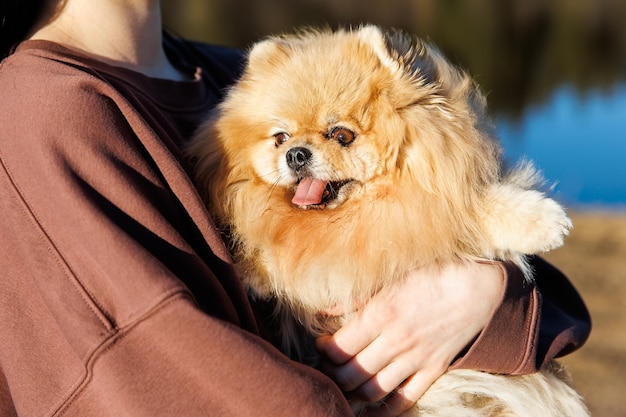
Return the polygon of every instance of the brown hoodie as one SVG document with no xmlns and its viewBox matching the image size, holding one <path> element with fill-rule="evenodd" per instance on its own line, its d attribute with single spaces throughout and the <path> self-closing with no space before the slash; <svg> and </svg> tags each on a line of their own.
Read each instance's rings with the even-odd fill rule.
<svg viewBox="0 0 626 417">
<path fill-rule="evenodd" d="M 351 415 L 338 387 L 318 372 L 287 359 L 260 336 L 257 320 L 230 262 L 226 250 L 190 180 L 179 150 L 240 69 L 241 55 L 238 51 L 166 38 L 166 49 L 173 63 L 195 73 L 194 81 L 180 82 L 149 78 L 131 71 L 106 65 L 46 41 L 26 41 L 0 67 L 0 416 L 261 416 L 294 415 L 318 416 Z M 530 372 L 555 355 L 570 351 L 586 340 L 590 319 L 577 293 L 559 272 L 538 260 L 549 293 L 565 293 L 543 301 L 549 308 L 549 327 L 543 326 L 541 296 L 536 287 L 522 285 L 518 270 L 508 269 L 507 293 L 491 321 L 468 352 L 453 365 L 507 373 Z"/>
</svg>

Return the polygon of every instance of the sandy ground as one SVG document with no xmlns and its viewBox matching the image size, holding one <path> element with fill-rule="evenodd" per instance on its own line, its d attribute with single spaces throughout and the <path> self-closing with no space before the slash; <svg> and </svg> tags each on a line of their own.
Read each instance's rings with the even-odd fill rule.
<svg viewBox="0 0 626 417">
<path fill-rule="evenodd" d="M 574 227 L 564 246 L 543 256 L 563 271 L 573 281 L 585 300 L 592 316 L 593 328 L 590 338 L 580 350 L 562 359 L 569 369 L 574 379 L 574 384 L 585 398 L 594 417 L 626 417 L 626 213 L 571 213 Z"/>
</svg>

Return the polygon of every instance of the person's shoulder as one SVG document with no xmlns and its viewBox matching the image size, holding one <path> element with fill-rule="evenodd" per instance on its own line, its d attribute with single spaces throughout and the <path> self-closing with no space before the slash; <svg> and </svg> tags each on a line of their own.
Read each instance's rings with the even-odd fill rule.
<svg viewBox="0 0 626 417">
<path fill-rule="evenodd" d="M 8 142 L 14 142 L 22 148 L 30 146 L 48 146 L 53 142 L 59 144 L 67 137 L 86 135 L 101 129 L 109 129 L 121 122 L 121 111 L 114 101 L 115 91 L 107 81 L 95 70 L 79 60 L 64 56 L 48 48 L 29 48 L 15 52 L 0 64 L 0 121 L 0 137 L 6 146 Z"/>
<path fill-rule="evenodd" d="M 0 81 L 17 77 L 22 81 L 42 82 L 47 84 L 51 79 L 43 76 L 82 76 L 86 78 L 99 78 L 92 62 L 96 62 L 53 42 L 42 40 L 32 40 L 23 42 L 12 55 L 8 56 L 0 65 Z M 56 78 L 59 82 L 63 78 Z M 72 81 L 78 81 L 77 77 Z"/>
<path fill-rule="evenodd" d="M 34 109 L 44 110 L 50 107 L 69 106 L 82 106 L 86 97 L 102 100 L 102 96 L 111 88 L 102 75 L 92 66 L 87 62 L 71 54 L 62 47 L 51 42 L 43 41 L 30 41 L 0 63 L 0 88 L 1 93 L 0 106 L 21 106 L 26 105 Z"/>
</svg>

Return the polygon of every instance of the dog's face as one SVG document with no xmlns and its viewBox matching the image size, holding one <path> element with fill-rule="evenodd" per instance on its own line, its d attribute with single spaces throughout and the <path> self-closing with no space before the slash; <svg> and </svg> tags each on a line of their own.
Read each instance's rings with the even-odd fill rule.
<svg viewBox="0 0 626 417">
<path fill-rule="evenodd" d="M 399 146 L 391 142 L 387 131 L 383 133 L 375 115 L 392 106 L 385 97 L 376 97 L 375 86 L 343 86 L 339 89 L 313 90 L 299 88 L 303 80 L 291 80 L 276 85 L 277 99 L 266 109 L 271 118 L 259 124 L 259 136 L 253 145 L 255 154 L 251 160 L 257 174 L 270 185 L 290 188 L 294 191 L 293 203 L 303 207 L 336 207 L 361 185 L 386 172 L 385 163 L 389 152 Z M 313 85 L 319 83 L 328 84 L 327 74 L 317 73 Z"/>
<path fill-rule="evenodd" d="M 392 184 L 410 159 L 425 172 L 433 170 L 433 160 L 442 160 L 433 153 L 447 151 L 440 141 L 439 124 L 450 124 L 441 78 L 453 81 L 458 75 L 454 70 L 445 75 L 437 65 L 438 54 L 423 45 L 400 44 L 391 49 L 390 40 L 376 28 L 366 27 L 358 30 L 271 39 L 256 45 L 251 52 L 246 72 L 222 108 L 218 129 L 227 140 L 229 151 L 236 164 L 249 164 L 257 178 L 273 191 L 280 187 L 288 189 L 292 204 L 305 208 L 335 208 L 359 194 L 365 185 Z"/>
<path fill-rule="evenodd" d="M 277 103 L 271 113 L 279 116 L 267 124 L 265 139 L 259 143 L 259 153 L 252 161 L 256 171 L 267 183 L 293 189 L 294 195 L 292 202 L 302 207 L 337 207 L 363 184 L 387 172 L 385 164 L 390 157 L 387 152 L 395 150 L 398 145 L 392 142 L 388 132 L 382 132 L 376 116 L 392 106 L 385 97 L 376 97 L 375 87 L 365 82 L 361 89 L 351 86 L 329 91 L 303 91 Z M 290 91 L 297 91 L 297 84 L 284 86 L 286 91 L 278 97 L 286 98 Z M 319 74 L 315 81 L 329 83 L 323 75 Z"/>
</svg>

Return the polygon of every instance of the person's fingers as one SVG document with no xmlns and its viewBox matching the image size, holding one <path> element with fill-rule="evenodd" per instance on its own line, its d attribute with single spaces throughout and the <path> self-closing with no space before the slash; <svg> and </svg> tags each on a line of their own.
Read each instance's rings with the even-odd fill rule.
<svg viewBox="0 0 626 417">
<path fill-rule="evenodd" d="M 362 339 L 363 343 L 370 337 L 376 338 L 350 359 L 336 366 L 325 364 L 322 370 L 330 376 L 339 386 L 343 391 L 353 391 L 368 381 L 372 376 L 376 375 L 376 381 L 368 383 L 363 389 L 367 399 L 376 397 L 373 401 L 380 399 L 393 390 L 409 376 L 416 372 L 419 367 L 430 355 L 430 351 L 423 349 L 430 344 L 422 344 L 418 350 L 412 337 L 403 337 L 393 327 L 380 334 L 372 333 Z M 337 343 L 334 339 L 324 339 L 321 344 L 327 344 Z M 334 353 L 335 361 L 339 355 Z M 340 348 L 340 352 L 344 352 L 344 348 Z M 379 387 L 385 392 L 380 392 Z M 340 344 L 342 339 L 338 338 Z"/>
<path fill-rule="evenodd" d="M 371 378 L 363 383 L 350 394 L 364 401 L 372 403 L 381 400 L 404 383 L 405 381 L 415 373 L 415 366 L 406 360 L 400 358 L 390 363 Z"/>
<path fill-rule="evenodd" d="M 339 365 L 347 362 L 357 354 L 362 351 L 375 340 L 380 336 L 380 327 L 373 323 L 366 323 L 362 315 L 358 314 L 332 336 L 322 336 L 316 339 L 316 348 L 322 355 L 333 363 Z"/>
<path fill-rule="evenodd" d="M 323 365 L 322 370 L 334 380 L 343 391 L 353 391 L 389 365 L 390 361 L 397 356 L 397 352 L 390 350 L 389 345 L 384 342 L 384 338 L 378 338 L 368 345 L 356 355 L 346 362 L 338 366 L 333 366 Z M 403 379 L 390 389 L 389 388 L 388 392 L 400 383 Z"/>
<path fill-rule="evenodd" d="M 321 354 L 323 358 L 328 360 L 335 365 L 339 365 L 344 363 L 351 359 L 354 355 L 349 353 L 338 346 L 335 341 L 334 336 L 328 336 L 324 335 L 316 338 L 315 343 L 316 350 Z M 358 344 L 355 343 L 351 346 L 355 346 Z M 362 348 L 366 346 L 367 345 L 363 345 Z M 354 350 L 354 347 L 351 348 Z"/>
<path fill-rule="evenodd" d="M 353 390 L 374 376 L 375 372 L 370 372 L 360 367 L 355 361 L 350 361 L 342 365 L 336 366 L 327 362 L 323 362 L 320 367 L 321 371 L 332 379 L 339 387 L 343 392 L 348 392 Z"/>
<path fill-rule="evenodd" d="M 405 383 L 392 393 L 385 399 L 384 403 L 377 407 L 369 409 L 365 414 L 366 417 L 396 417 L 413 407 L 416 406 L 417 402 L 433 383 L 443 372 L 443 371 L 420 372 L 415 374 L 406 380 Z"/>
</svg>

